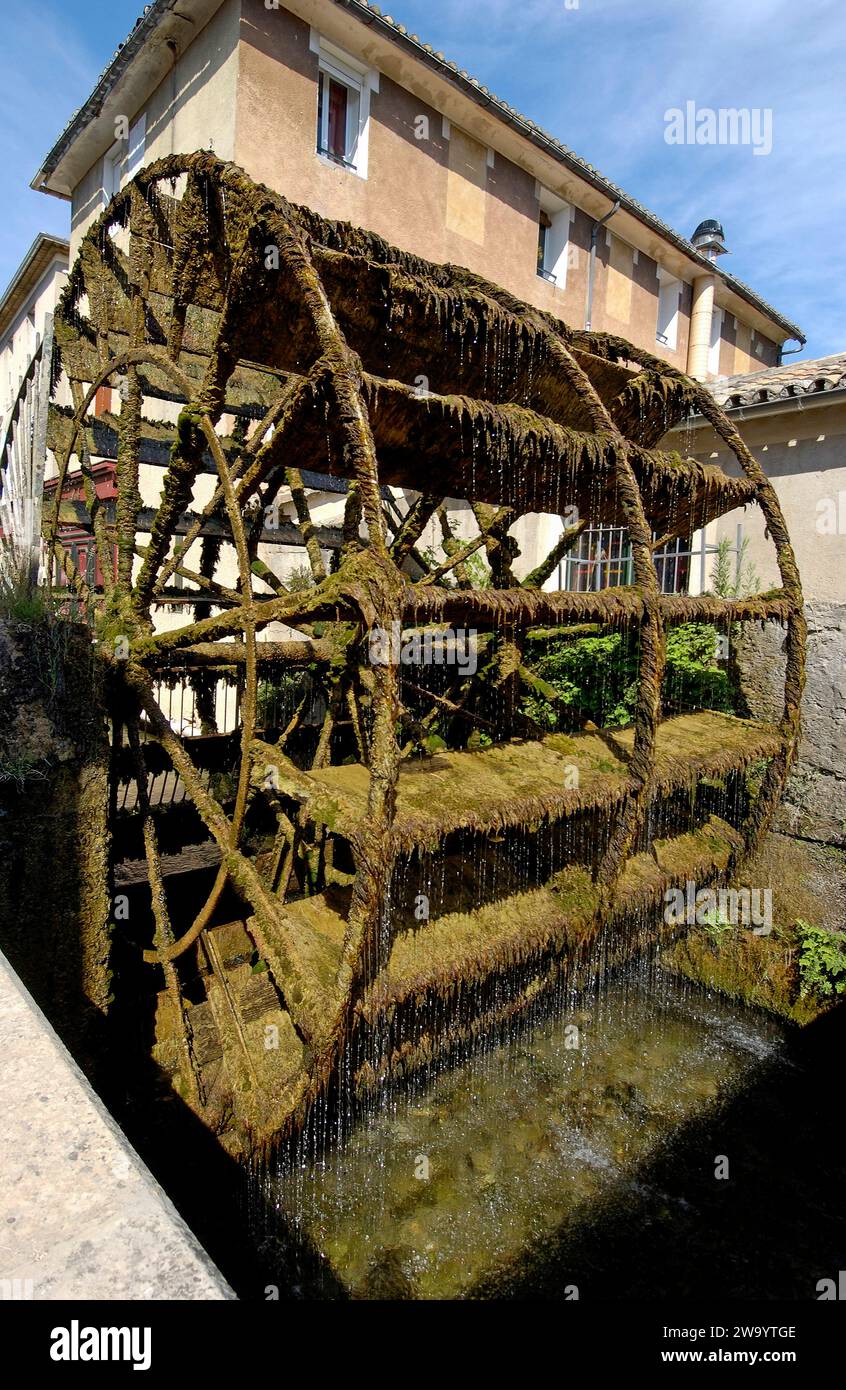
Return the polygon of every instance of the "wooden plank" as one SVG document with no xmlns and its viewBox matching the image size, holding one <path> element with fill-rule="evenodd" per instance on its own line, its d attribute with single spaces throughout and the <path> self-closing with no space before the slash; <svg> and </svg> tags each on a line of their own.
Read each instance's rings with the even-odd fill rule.
<svg viewBox="0 0 846 1390">
<path fill-rule="evenodd" d="M 281 522 L 278 528 L 263 528 L 260 537 L 262 544 L 300 548 L 304 547 L 303 537 L 298 527 L 291 522 Z M 71 526 L 87 532 L 92 531 L 91 518 L 84 502 L 73 500 L 64 500 L 59 505 L 59 526 Z M 340 549 L 343 542 L 343 534 L 339 528 L 317 527 L 316 534 L 320 547 L 327 550 Z M 231 539 L 231 532 L 227 522 L 212 518 L 205 521 L 200 532 L 200 536 L 219 536 L 225 539 Z M 137 528 L 139 532 L 150 532 L 156 515 L 156 508 L 142 508 L 138 515 Z M 186 535 L 197 519 L 196 513 L 185 512 L 179 518 L 174 529 L 175 535 Z M 108 499 L 100 503 L 106 515 L 107 526 L 115 525 L 115 500 Z"/>
<path fill-rule="evenodd" d="M 403 850 L 431 843 L 456 830 L 473 829 L 484 833 L 566 817 L 616 805 L 629 791 L 628 766 L 634 742 L 633 728 L 551 735 L 540 741 L 516 741 L 480 751 L 444 751 L 425 759 L 408 758 L 400 764 L 392 836 Z M 663 793 L 777 757 L 785 746 L 782 736 L 768 725 L 707 711 L 666 718 L 658 727 L 655 758 L 657 782 Z M 271 745 L 254 740 L 255 765 L 275 768 L 277 790 L 308 807 L 309 818 L 352 840 L 367 818 L 369 770 L 358 762 L 303 772 Z M 567 779 L 576 770 L 575 783 Z"/>
<path fill-rule="evenodd" d="M 221 852 L 219 847 L 214 841 L 201 844 L 187 846 L 177 854 L 161 856 L 161 871 L 164 878 L 217 867 L 221 859 Z M 115 865 L 114 878 L 116 887 L 127 887 L 147 883 L 149 879 L 148 865 L 146 859 L 123 861 Z"/>
</svg>

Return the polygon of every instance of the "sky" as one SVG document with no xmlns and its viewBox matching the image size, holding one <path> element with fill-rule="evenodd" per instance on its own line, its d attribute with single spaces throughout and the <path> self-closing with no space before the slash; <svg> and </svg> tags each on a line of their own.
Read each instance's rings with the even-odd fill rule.
<svg viewBox="0 0 846 1390">
<path fill-rule="evenodd" d="M 386 0 L 384 10 L 543 127 L 685 236 L 706 216 L 722 221 L 730 253 L 721 264 L 804 329 L 808 339 L 803 358 L 846 350 L 846 282 L 840 258 L 846 230 L 846 0 L 519 0 Z M 0 200 L 0 286 L 6 285 L 38 230 L 68 234 L 69 205 L 28 188 L 38 165 L 144 7 L 139 0 L 42 0 L 37 7 L 0 0 L 0 50 L 6 75 L 0 90 Z M 667 143 L 668 112 L 687 109 L 692 102 L 696 127 L 707 136 L 708 111 L 748 111 L 753 140 L 748 143 Z"/>
</svg>

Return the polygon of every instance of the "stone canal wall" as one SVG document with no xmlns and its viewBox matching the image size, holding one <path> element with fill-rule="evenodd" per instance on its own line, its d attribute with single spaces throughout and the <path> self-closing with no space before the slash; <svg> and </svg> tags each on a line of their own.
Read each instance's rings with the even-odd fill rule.
<svg viewBox="0 0 846 1390">
<path fill-rule="evenodd" d="M 806 606 L 809 631 L 806 687 L 802 707 L 802 736 L 800 754 L 776 820 L 776 828 L 786 833 L 838 846 L 846 846 L 846 604 L 814 601 Z M 752 716 L 777 720 L 781 711 L 784 682 L 784 631 L 774 624 L 758 625 L 744 624 L 739 640 L 737 656 L 741 688 Z"/>
<path fill-rule="evenodd" d="M 110 900 L 108 890 L 108 743 L 99 671 L 89 630 L 80 625 L 43 618 L 32 622 L 0 622 L 0 947 L 50 1018 L 61 1021 L 62 1035 L 76 1052 L 90 1026 L 105 1015 L 110 1001 Z"/>
</svg>

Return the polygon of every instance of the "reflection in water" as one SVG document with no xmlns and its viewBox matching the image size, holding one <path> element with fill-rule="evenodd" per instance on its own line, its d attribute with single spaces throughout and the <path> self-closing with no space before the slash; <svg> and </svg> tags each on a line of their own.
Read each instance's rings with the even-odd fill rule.
<svg viewBox="0 0 846 1390">
<path fill-rule="evenodd" d="M 466 1298 L 484 1281 L 486 1291 L 508 1289 L 509 1274 L 524 1255 L 588 1219 L 599 1202 L 643 1199 L 643 1180 L 637 1169 L 684 1125 L 745 1089 L 767 1063 L 787 1064 L 781 1028 L 761 1015 L 691 990 L 643 959 L 597 993 L 463 1064 L 409 1090 L 380 1097 L 345 1142 L 320 1159 L 303 1160 L 262 1180 L 264 1196 L 289 1229 L 278 1258 L 302 1294 L 329 1293 L 328 1278 L 313 1285 L 289 1254 L 299 1242 L 316 1250 L 343 1290 L 357 1298 Z M 560 1276 L 560 1297 L 567 1285 L 566 1269 Z"/>
</svg>

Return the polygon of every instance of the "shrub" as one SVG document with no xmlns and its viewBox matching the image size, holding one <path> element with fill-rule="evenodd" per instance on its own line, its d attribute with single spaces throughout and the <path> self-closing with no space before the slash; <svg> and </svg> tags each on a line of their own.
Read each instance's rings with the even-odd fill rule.
<svg viewBox="0 0 846 1390">
<path fill-rule="evenodd" d="M 718 633 L 711 624 L 691 623 L 669 629 L 666 640 L 667 664 L 664 695 L 665 703 L 688 708 L 705 708 L 728 712 L 734 711 L 734 694 L 727 671 L 716 662 Z"/>
<path fill-rule="evenodd" d="M 846 936 L 816 926 L 802 919 L 796 922 L 796 934 L 799 944 L 800 993 L 803 998 L 813 994 L 822 999 L 846 993 Z"/>
<path fill-rule="evenodd" d="M 556 690 L 564 703 L 602 727 L 620 727 L 632 722 L 637 695 L 638 649 L 636 637 L 618 632 L 596 637 L 590 636 L 571 641 L 552 638 L 541 656 L 529 663 L 533 672 Z M 735 698 L 727 672 L 717 664 L 717 630 L 709 624 L 686 624 L 667 631 L 667 666 L 664 685 L 665 705 L 675 708 L 706 708 L 732 712 Z M 557 728 L 559 712 L 535 693 L 524 701 L 524 711 L 544 728 Z"/>
<path fill-rule="evenodd" d="M 43 622 L 51 615 L 51 605 L 44 591 L 33 584 L 28 565 L 22 561 L 8 542 L 0 536 L 0 619 L 27 624 Z"/>
<path fill-rule="evenodd" d="M 728 599 L 747 597 L 757 593 L 760 588 L 760 580 L 753 563 L 747 559 L 749 540 L 745 536 L 741 543 L 739 553 L 735 551 L 729 538 L 726 537 L 718 541 L 711 576 L 711 591 L 721 598 Z"/>
</svg>

